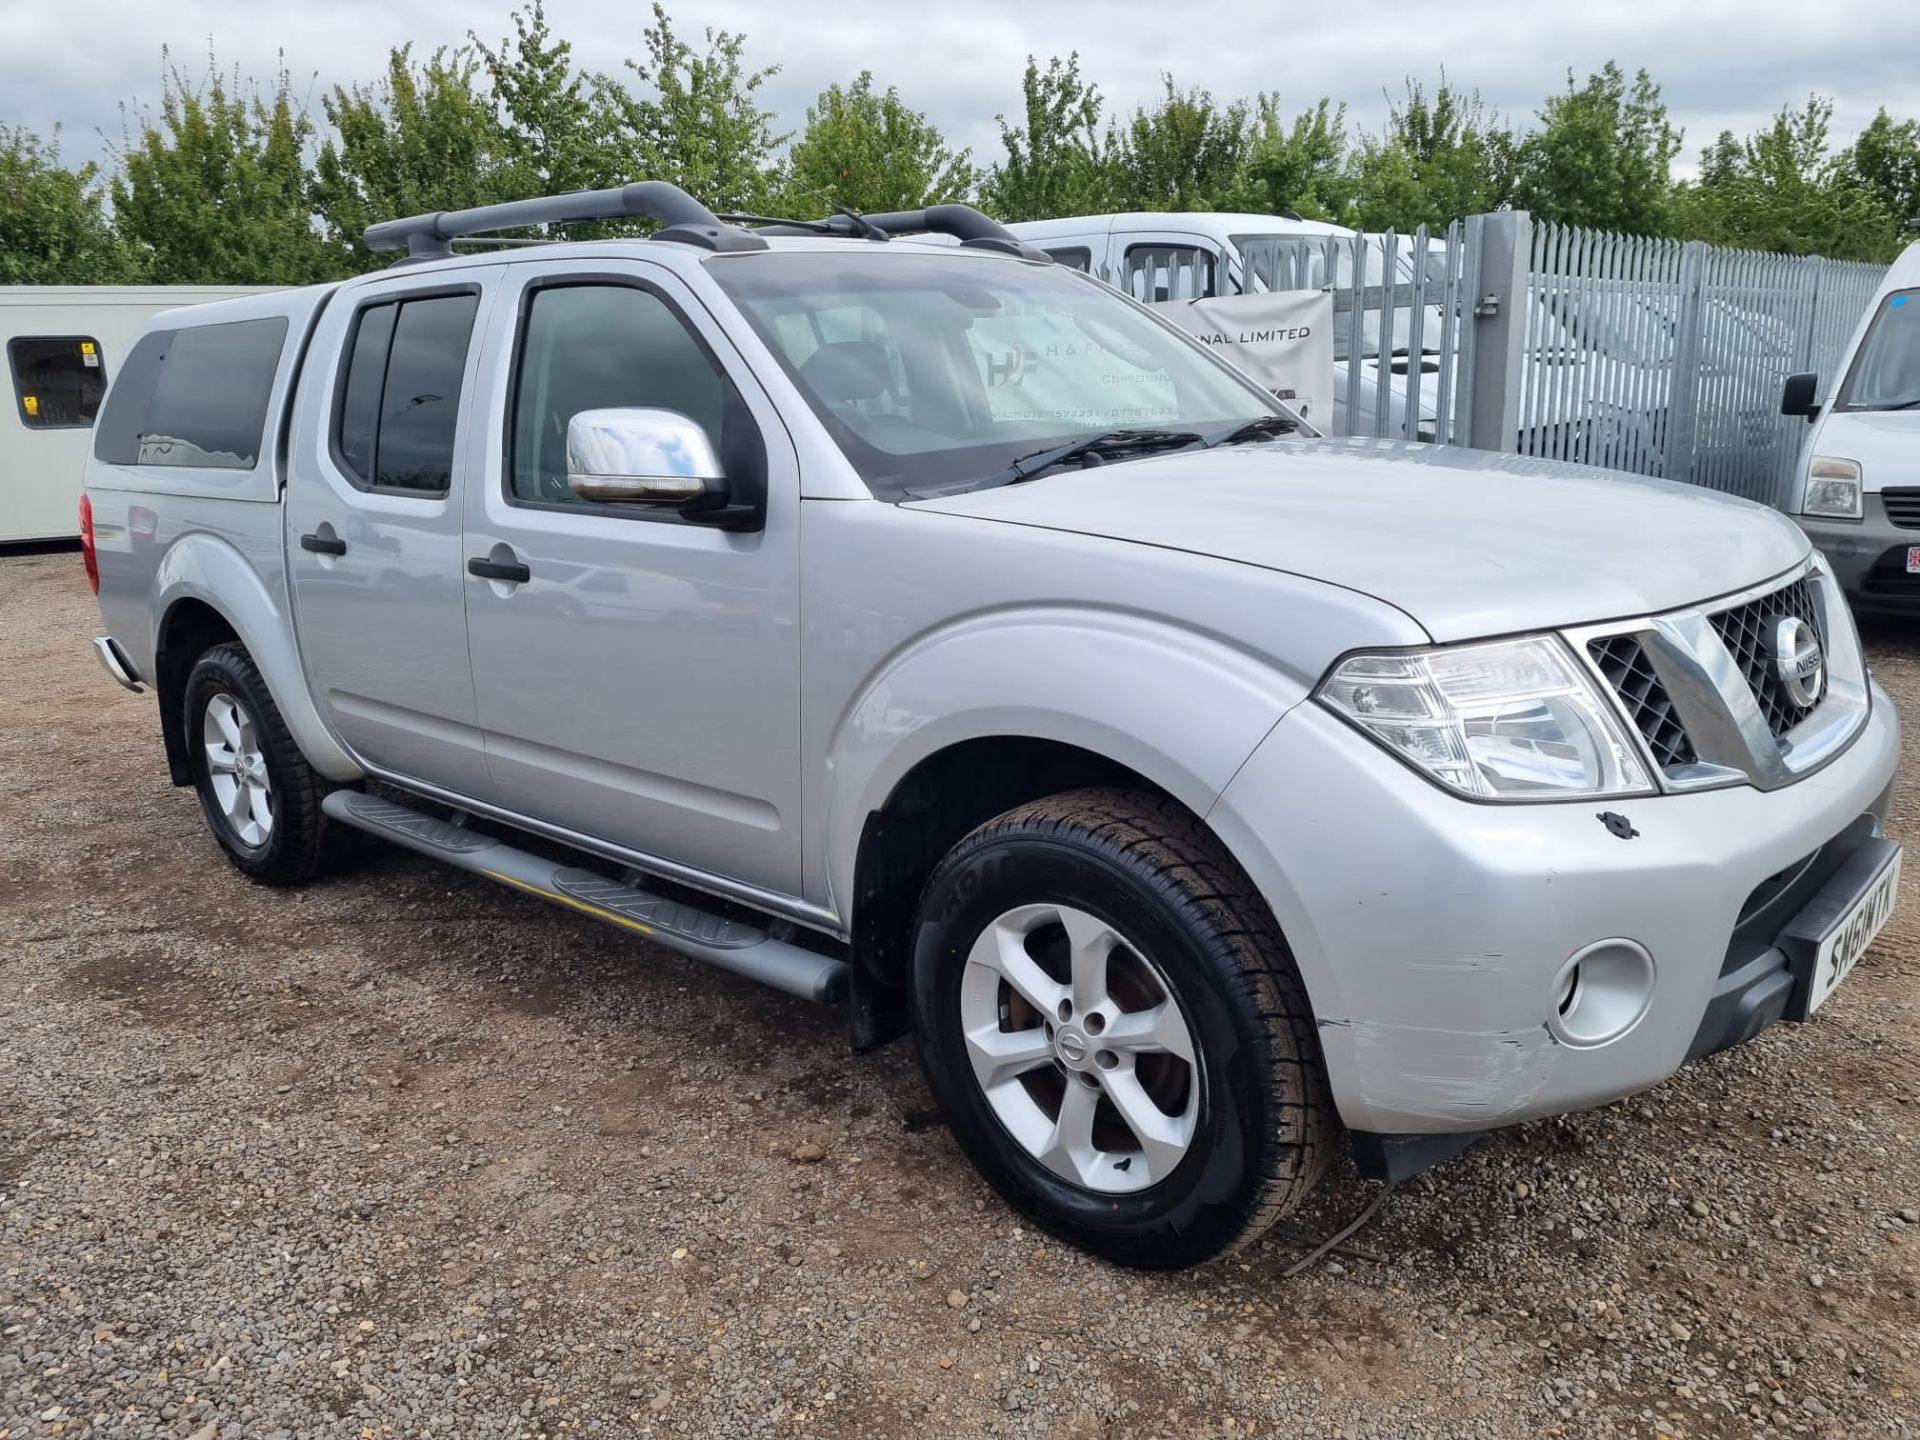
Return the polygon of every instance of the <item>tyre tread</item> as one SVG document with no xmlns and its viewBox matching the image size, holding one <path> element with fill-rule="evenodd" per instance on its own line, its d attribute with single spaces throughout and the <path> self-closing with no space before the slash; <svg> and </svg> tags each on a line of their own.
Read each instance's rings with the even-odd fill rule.
<svg viewBox="0 0 1920 1440">
<path fill-rule="evenodd" d="M 980 825 L 957 845 L 935 875 L 977 847 L 1005 838 L 1041 836 L 1095 847 L 1147 880 L 1176 911 L 1190 917 L 1193 929 L 1227 947 L 1231 981 L 1246 1007 L 1260 1018 L 1271 1039 L 1272 1099 L 1282 1132 L 1263 1154 L 1256 1196 L 1237 1233 L 1226 1240 L 1223 1250 L 1246 1245 L 1296 1206 L 1321 1177 L 1332 1158 L 1338 1129 L 1322 1063 L 1316 1021 L 1290 951 L 1263 897 L 1201 820 L 1169 797 L 1124 788 L 1091 788 L 1058 793 L 1017 806 Z"/>
<path fill-rule="evenodd" d="M 310 767 L 292 736 L 263 676 L 243 644 L 229 641 L 208 649 L 193 665 L 196 674 L 206 666 L 226 670 L 241 682 L 280 774 L 276 775 L 276 825 L 283 843 L 269 864 L 251 865 L 223 843 L 221 847 L 238 869 L 259 882 L 280 886 L 295 886 L 311 880 L 322 870 L 327 856 L 328 821 L 321 807 L 322 798 L 334 787 Z M 192 675 L 186 688 L 189 705 L 196 690 Z"/>
</svg>

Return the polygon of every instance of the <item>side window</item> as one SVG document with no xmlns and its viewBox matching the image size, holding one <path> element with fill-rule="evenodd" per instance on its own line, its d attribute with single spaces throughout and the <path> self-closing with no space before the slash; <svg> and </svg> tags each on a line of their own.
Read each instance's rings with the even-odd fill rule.
<svg viewBox="0 0 1920 1440">
<path fill-rule="evenodd" d="M 338 428 L 339 458 L 348 470 L 363 483 L 371 483 L 382 386 L 398 305 L 391 303 L 366 308 L 357 316 L 342 391 Z"/>
<path fill-rule="evenodd" d="M 98 344 L 92 337 L 19 337 L 8 343 L 8 357 L 21 421 L 31 429 L 85 427 L 93 424 L 105 390 L 106 376 Z"/>
<path fill-rule="evenodd" d="M 94 452 L 97 459 L 108 464 L 131 466 L 138 462 L 141 433 L 145 427 L 162 360 L 177 331 L 157 330 L 145 333 L 129 351 L 108 394 L 94 432 Z"/>
<path fill-rule="evenodd" d="M 1045 253 L 1056 263 L 1081 272 L 1091 271 L 1091 250 L 1086 247 L 1045 248 Z"/>
<path fill-rule="evenodd" d="M 1195 245 L 1142 244 L 1128 247 L 1125 253 L 1122 289 L 1137 299 L 1149 302 L 1209 298 L 1216 294 L 1215 255 L 1210 249 Z"/>
<path fill-rule="evenodd" d="M 651 291 L 629 285 L 584 283 L 547 286 L 532 291 L 525 310 L 513 390 L 508 497 L 521 503 L 595 506 L 574 495 L 567 485 L 566 442 L 569 422 L 579 411 L 602 408 L 659 408 L 683 413 L 704 428 L 736 490 L 757 471 L 759 441 L 743 405 L 721 368 L 669 304 Z"/>
<path fill-rule="evenodd" d="M 459 405 L 478 296 L 468 292 L 403 299 L 368 306 L 356 316 L 335 422 L 336 459 L 357 485 L 428 495 L 445 495 L 451 486 Z"/>
<path fill-rule="evenodd" d="M 289 327 L 285 316 L 157 331 L 143 337 L 128 360 L 96 440 L 96 455 L 110 463 L 219 469 L 254 469 L 262 450 L 269 400 Z"/>
</svg>

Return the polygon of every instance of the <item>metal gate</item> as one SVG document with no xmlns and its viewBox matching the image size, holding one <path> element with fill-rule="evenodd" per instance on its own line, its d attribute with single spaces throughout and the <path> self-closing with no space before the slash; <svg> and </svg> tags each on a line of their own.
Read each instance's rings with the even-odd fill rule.
<svg viewBox="0 0 1920 1440">
<path fill-rule="evenodd" d="M 1785 503 L 1805 425 L 1778 413 L 1782 380 L 1792 372 L 1815 370 L 1829 388 L 1843 351 L 1886 271 L 1881 265 L 1769 254 L 1534 223 L 1524 211 L 1472 216 L 1437 232 L 1296 236 L 1238 236 L 1222 260 L 1195 246 L 1136 247 L 1121 272 L 1103 276 L 1139 300 L 1173 300 L 1277 289 L 1328 289 L 1335 299 L 1333 433 L 1452 443 L 1583 463 L 1703 485 L 1779 506 Z"/>
<path fill-rule="evenodd" d="M 1449 443 L 1455 436 L 1454 388 L 1465 261 L 1464 224 L 1457 223 L 1434 235 L 1424 227 L 1409 233 L 1233 237 L 1233 247 L 1220 266 L 1209 252 L 1190 245 L 1132 246 L 1119 273 L 1103 276 L 1134 298 L 1145 301 L 1177 301 L 1227 294 L 1309 289 L 1333 292 L 1335 377 L 1331 430 L 1334 434 L 1391 437 Z"/>
<path fill-rule="evenodd" d="M 1698 484 L 1780 506 L 1786 499 L 1805 423 L 1779 414 L 1782 381 L 1788 373 L 1813 370 L 1830 384 L 1842 351 L 1886 271 L 1884 266 L 1744 251 L 1541 224 L 1531 227 L 1519 404 L 1512 447 L 1523 453 L 1572 460 Z"/>
</svg>

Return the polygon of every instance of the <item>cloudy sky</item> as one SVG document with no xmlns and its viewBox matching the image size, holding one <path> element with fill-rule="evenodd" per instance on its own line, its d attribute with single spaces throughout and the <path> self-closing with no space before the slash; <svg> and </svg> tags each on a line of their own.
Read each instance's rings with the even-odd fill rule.
<svg viewBox="0 0 1920 1440">
<path fill-rule="evenodd" d="M 765 93 L 790 126 L 819 88 L 869 67 L 983 161 L 999 154 L 995 114 L 1016 110 L 1024 58 L 1080 51 L 1084 68 L 1117 107 L 1149 99 L 1163 70 L 1227 97 L 1276 90 L 1288 112 L 1324 94 L 1347 102 L 1358 126 L 1376 128 L 1407 74 L 1430 81 L 1442 70 L 1510 118 L 1525 121 L 1571 67 L 1582 76 L 1608 59 L 1652 71 L 1685 135 L 1687 165 L 1719 129 L 1752 130 L 1782 104 L 1816 92 L 1836 100 L 1835 131 L 1843 141 L 1883 104 L 1900 116 L 1920 116 L 1920 5 L 1914 0 L 1453 0 L 1373 0 L 1365 5 L 1231 0 L 1183 5 L 1161 0 L 975 0 L 934 5 L 888 0 L 836 0 L 831 6 L 780 0 L 676 0 L 669 8 L 683 34 L 711 25 L 746 33 L 751 62 L 781 67 Z M 0 121 L 47 132 L 60 125 L 68 159 L 97 158 L 121 134 L 120 105 L 158 100 L 164 45 L 196 75 L 210 42 L 223 66 L 266 76 L 281 51 L 301 93 L 317 98 L 327 87 L 376 75 L 390 46 L 412 40 L 420 51 L 463 40 L 470 27 L 495 40 L 508 31 L 509 0 L 84 0 L 0 0 Z M 587 70 L 612 70 L 641 49 L 646 0 L 549 0 L 548 16 Z"/>
</svg>

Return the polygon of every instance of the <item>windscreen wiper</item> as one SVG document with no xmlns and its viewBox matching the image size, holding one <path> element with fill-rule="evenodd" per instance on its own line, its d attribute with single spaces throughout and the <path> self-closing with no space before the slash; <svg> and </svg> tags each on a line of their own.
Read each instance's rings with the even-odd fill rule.
<svg viewBox="0 0 1920 1440">
<path fill-rule="evenodd" d="M 1292 417 L 1276 414 L 1271 414 L 1258 417 L 1238 425 L 1207 442 L 1208 448 L 1239 443 L 1255 439 L 1294 433 L 1299 429 L 1299 425 Z"/>
<path fill-rule="evenodd" d="M 1108 431 L 1022 456 L 1003 470 L 964 487 L 968 491 L 994 488 L 1031 479 L 1052 466 L 1078 459 L 1088 463 L 1099 463 L 1108 457 L 1132 451 L 1149 452 L 1204 444 L 1202 437 L 1195 432 L 1145 428 L 1122 429 Z"/>
</svg>

